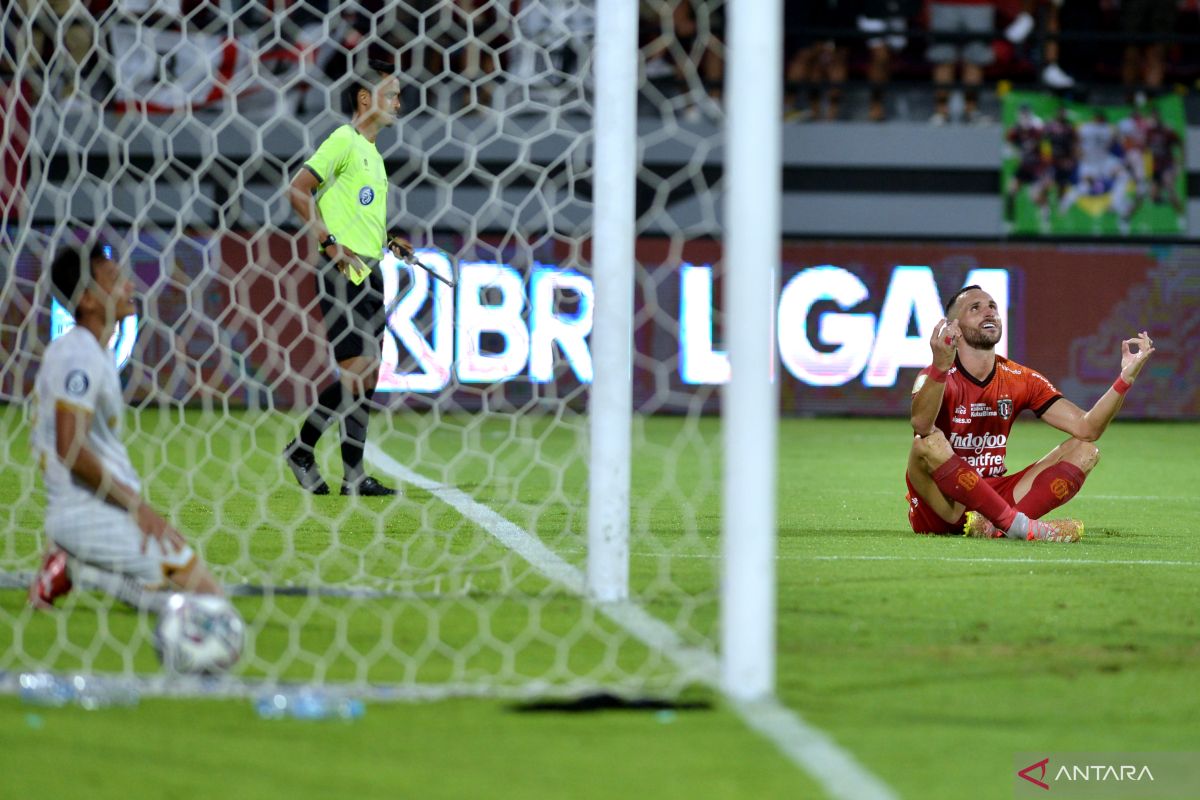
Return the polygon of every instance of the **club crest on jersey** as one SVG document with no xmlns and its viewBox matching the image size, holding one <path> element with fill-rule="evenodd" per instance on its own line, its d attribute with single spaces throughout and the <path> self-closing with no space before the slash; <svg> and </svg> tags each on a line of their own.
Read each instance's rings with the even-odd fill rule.
<svg viewBox="0 0 1200 800">
<path fill-rule="evenodd" d="M 1006 420 L 1011 417 L 1013 409 L 1013 401 L 1008 398 L 1002 398 L 998 400 L 997 407 L 1000 417 Z"/>
<path fill-rule="evenodd" d="M 85 372 L 77 369 L 70 371 L 66 377 L 65 386 L 66 391 L 69 395 L 76 396 L 81 396 L 85 394 L 89 386 L 89 380 Z"/>
<path fill-rule="evenodd" d="M 369 205 L 373 202 L 375 195 L 373 188 L 369 186 L 365 186 L 361 188 L 358 196 L 360 204 L 365 206 Z"/>
</svg>

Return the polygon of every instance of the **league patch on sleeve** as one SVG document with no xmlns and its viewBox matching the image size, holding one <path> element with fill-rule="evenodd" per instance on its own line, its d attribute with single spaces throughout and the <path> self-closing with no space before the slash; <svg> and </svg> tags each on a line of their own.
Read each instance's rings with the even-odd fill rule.
<svg viewBox="0 0 1200 800">
<path fill-rule="evenodd" d="M 65 389 L 68 395 L 79 397 L 84 395 L 87 391 L 90 385 L 88 375 L 82 370 L 76 369 L 69 372 L 65 381 Z"/>
</svg>

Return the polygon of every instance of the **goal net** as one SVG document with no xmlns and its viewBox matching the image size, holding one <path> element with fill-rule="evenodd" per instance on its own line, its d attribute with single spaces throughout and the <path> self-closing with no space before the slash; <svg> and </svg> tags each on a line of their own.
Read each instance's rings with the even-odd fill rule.
<svg viewBox="0 0 1200 800">
<path fill-rule="evenodd" d="M 594 101 L 595 5 L 587 0 L 445 0 L 206 3 L 172 0 L 72 3 L 30 0 L 3 6 L 0 282 L 0 460 L 0 684 L 11 691 L 19 675 L 42 672 L 108 676 L 167 691 L 245 693 L 279 683 L 319 684 L 384 697 L 588 692 L 667 693 L 712 679 L 717 641 L 721 470 L 717 386 L 728 377 L 718 306 L 721 2 L 640 2 L 629 594 L 626 603 L 592 603 L 586 585 L 591 444 L 588 420 L 595 299 L 592 268 Z M 128 404 L 123 435 L 150 502 L 184 533 L 228 592 L 248 626 L 244 656 L 222 683 L 165 681 L 152 647 L 154 620 L 82 585 L 45 613 L 29 609 L 24 593 L 43 553 L 44 488 L 29 449 L 30 397 L 42 352 L 74 322 L 51 298 L 47 267 L 57 249 L 101 229 L 133 272 L 140 303 L 109 342 Z M 315 455 L 334 493 L 316 497 L 299 488 L 281 455 L 321 389 L 336 378 L 314 282 L 320 254 L 287 205 L 287 185 L 326 134 L 347 121 L 340 102 L 346 71 L 369 47 L 393 59 L 402 78 L 402 112 L 377 141 L 389 173 L 388 221 L 416 245 L 421 261 L 458 280 L 454 288 L 390 257 L 380 263 L 391 308 L 366 450 L 366 471 L 402 491 L 396 498 L 342 497 L 337 425 L 323 437 Z"/>
</svg>

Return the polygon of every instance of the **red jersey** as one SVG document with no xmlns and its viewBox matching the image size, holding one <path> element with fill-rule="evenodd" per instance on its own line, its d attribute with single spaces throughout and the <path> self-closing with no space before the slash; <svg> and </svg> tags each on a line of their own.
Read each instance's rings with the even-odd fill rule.
<svg viewBox="0 0 1200 800">
<path fill-rule="evenodd" d="M 963 370 L 957 358 L 954 366 L 948 371 L 942 403 L 934 425 L 945 434 L 955 452 L 985 477 L 1000 476 L 1006 472 L 1005 462 L 1008 436 L 1015 418 L 1025 409 L 1031 409 L 1039 417 L 1063 395 L 1040 373 L 997 355 L 994 370 L 984 380 L 978 381 Z M 914 395 L 925 382 L 920 377 L 915 385 Z M 932 367 L 927 367 L 919 374 L 927 376 Z"/>
</svg>

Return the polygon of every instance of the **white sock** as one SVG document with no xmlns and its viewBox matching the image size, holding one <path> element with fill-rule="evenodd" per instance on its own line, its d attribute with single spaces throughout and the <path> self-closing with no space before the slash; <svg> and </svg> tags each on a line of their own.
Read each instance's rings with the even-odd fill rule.
<svg viewBox="0 0 1200 800">
<path fill-rule="evenodd" d="M 1026 541 L 1028 534 L 1030 519 L 1022 512 L 1017 512 L 1013 522 L 1005 533 L 1007 537 Z"/>
<path fill-rule="evenodd" d="M 136 609 L 148 611 L 156 614 L 161 612 L 170 593 L 145 589 L 138 580 L 130 576 L 101 569 L 73 558 L 69 562 L 69 573 L 73 582 L 76 586 L 105 593 Z"/>
</svg>

